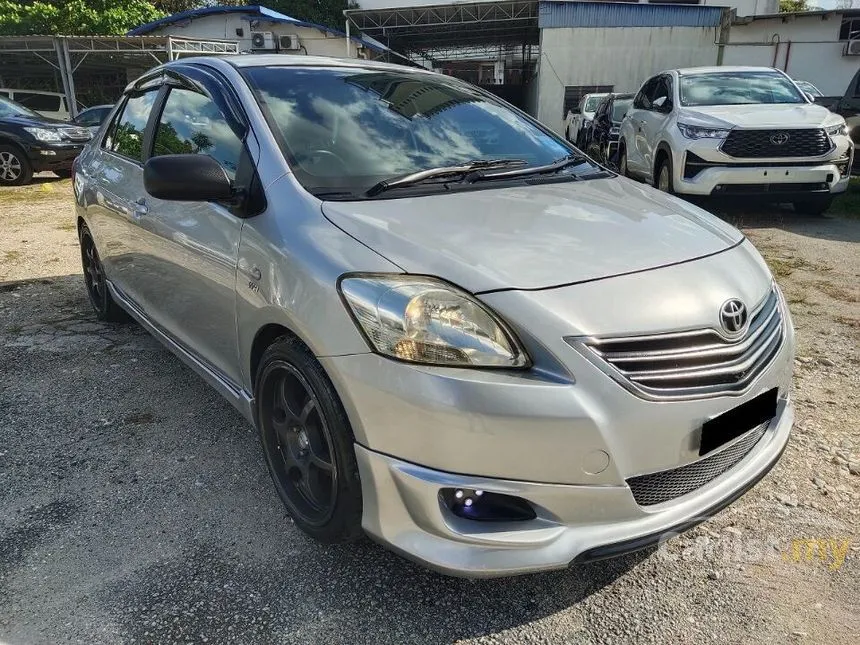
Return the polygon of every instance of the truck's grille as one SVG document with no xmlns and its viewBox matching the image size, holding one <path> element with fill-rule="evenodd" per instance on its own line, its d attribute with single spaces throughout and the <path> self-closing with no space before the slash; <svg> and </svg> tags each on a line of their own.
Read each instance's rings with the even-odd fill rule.
<svg viewBox="0 0 860 645">
<path fill-rule="evenodd" d="M 674 469 L 666 470 L 630 478 L 626 480 L 638 505 L 647 506 L 662 503 L 692 492 L 726 472 L 742 460 L 762 438 L 767 429 L 769 421 L 758 426 L 721 451 L 696 461 Z"/>
<path fill-rule="evenodd" d="M 784 328 L 778 296 L 774 288 L 753 313 L 747 330 L 737 339 L 728 340 L 711 328 L 675 333 L 633 337 L 590 338 L 567 338 L 566 341 L 636 394 L 652 399 L 709 397 L 744 392 L 769 364 L 780 348 L 784 337 Z"/>
<path fill-rule="evenodd" d="M 736 129 L 731 131 L 721 147 L 723 153 L 736 158 L 779 158 L 802 157 L 817 157 L 828 153 L 832 147 L 832 142 L 823 129 L 754 130 L 746 129 Z"/>
</svg>

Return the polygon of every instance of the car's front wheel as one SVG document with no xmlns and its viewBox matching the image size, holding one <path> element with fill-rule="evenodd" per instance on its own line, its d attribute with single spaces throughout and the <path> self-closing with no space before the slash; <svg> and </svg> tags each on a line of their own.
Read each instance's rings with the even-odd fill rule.
<svg viewBox="0 0 860 645">
<path fill-rule="evenodd" d="M 352 541 L 361 536 L 362 499 L 359 475 L 354 450 L 354 439 L 348 419 L 338 396 L 323 369 L 310 352 L 297 339 L 285 337 L 272 344 L 262 357 L 255 381 L 256 418 L 266 461 L 277 491 L 293 520 L 304 532 L 325 543 L 340 543 Z"/>
<path fill-rule="evenodd" d="M 630 177 L 629 173 L 627 157 L 626 147 L 623 143 L 619 144 L 618 171 L 620 175 L 626 177 Z"/>
<path fill-rule="evenodd" d="M 659 163 L 655 177 L 654 187 L 663 192 L 670 194 L 674 193 L 672 175 L 672 168 L 671 159 L 665 155 Z"/>
<path fill-rule="evenodd" d="M 794 210 L 800 214 L 812 216 L 819 216 L 823 214 L 829 209 L 833 201 L 833 196 L 825 195 L 827 196 L 816 196 L 793 201 Z"/>
<path fill-rule="evenodd" d="M 33 170 L 25 154 L 21 150 L 14 146 L 8 145 L 0 145 L 0 185 L 13 186 L 28 184 L 32 178 Z"/>
</svg>

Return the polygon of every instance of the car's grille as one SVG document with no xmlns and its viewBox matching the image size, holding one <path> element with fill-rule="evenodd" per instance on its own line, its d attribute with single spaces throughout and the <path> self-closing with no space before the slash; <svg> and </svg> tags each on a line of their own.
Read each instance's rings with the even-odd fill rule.
<svg viewBox="0 0 860 645">
<path fill-rule="evenodd" d="M 77 127 L 65 127 L 60 129 L 65 139 L 73 141 L 88 141 L 91 137 L 91 133 L 87 128 Z"/>
<path fill-rule="evenodd" d="M 697 489 L 723 474 L 742 460 L 762 438 L 768 427 L 769 421 L 749 431 L 735 442 L 719 452 L 680 467 L 630 478 L 626 480 L 638 505 L 645 506 L 659 504 L 679 497 Z"/>
<path fill-rule="evenodd" d="M 752 314 L 747 330 L 736 339 L 728 340 L 711 328 L 674 333 L 632 337 L 565 339 L 573 346 L 635 393 L 653 399 L 710 397 L 733 392 L 742 393 L 769 364 L 780 348 L 785 333 L 778 294 L 774 288 Z"/>
<path fill-rule="evenodd" d="M 754 130 L 746 129 L 736 129 L 731 131 L 721 147 L 723 153 L 736 158 L 778 158 L 801 157 L 817 157 L 828 153 L 832 147 L 832 142 L 823 129 Z"/>
</svg>

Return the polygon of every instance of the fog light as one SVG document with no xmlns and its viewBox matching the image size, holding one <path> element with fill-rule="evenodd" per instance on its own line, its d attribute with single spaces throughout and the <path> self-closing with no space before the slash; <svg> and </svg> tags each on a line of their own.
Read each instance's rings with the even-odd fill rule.
<svg viewBox="0 0 860 645">
<path fill-rule="evenodd" d="M 536 513 L 530 504 L 522 498 L 476 489 L 464 489 L 445 488 L 440 491 L 441 500 L 452 513 L 461 518 L 479 521 L 526 521 L 536 518 Z"/>
<path fill-rule="evenodd" d="M 56 156 L 56 152 L 52 150 L 42 150 L 41 149 L 40 154 L 44 156 Z"/>
</svg>

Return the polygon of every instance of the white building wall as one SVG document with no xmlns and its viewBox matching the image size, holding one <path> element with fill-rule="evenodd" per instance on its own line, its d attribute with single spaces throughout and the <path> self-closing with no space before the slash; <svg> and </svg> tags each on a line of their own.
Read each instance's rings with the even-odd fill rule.
<svg viewBox="0 0 860 645">
<path fill-rule="evenodd" d="M 716 33 L 715 28 L 685 27 L 658 27 L 654 28 L 558 28 L 541 30 L 541 54 L 538 73 L 538 119 L 558 133 L 562 133 L 565 86 L 612 85 L 615 92 L 635 92 L 648 77 L 667 69 L 716 64 L 718 48 L 715 43 Z"/>
<path fill-rule="evenodd" d="M 153 31 L 150 35 L 173 35 L 178 37 L 224 39 L 238 42 L 240 51 L 251 50 L 251 31 L 273 32 L 276 36 L 294 34 L 298 35 L 301 44 L 305 49 L 288 53 L 340 57 L 346 57 L 346 39 L 315 28 L 299 27 L 290 24 L 253 19 L 242 14 L 231 13 L 226 14 L 203 16 L 189 21 L 170 24 Z M 356 56 L 356 48 L 354 43 L 350 49 L 352 57 Z M 243 36 L 237 36 L 236 29 L 242 29 Z"/>
<path fill-rule="evenodd" d="M 826 95 L 842 95 L 860 66 L 860 56 L 842 56 L 845 43 L 838 40 L 842 17 L 840 13 L 825 16 L 819 15 L 795 18 L 785 22 L 781 18 L 757 20 L 745 25 L 736 24 L 731 27 L 728 45 L 725 49 L 723 61 L 724 65 L 758 65 L 779 68 L 798 80 L 805 80 L 813 83 Z"/>
</svg>

